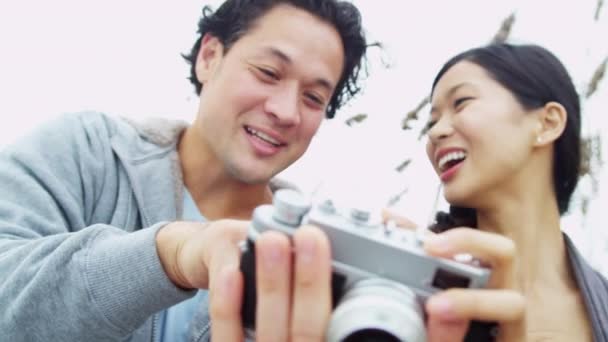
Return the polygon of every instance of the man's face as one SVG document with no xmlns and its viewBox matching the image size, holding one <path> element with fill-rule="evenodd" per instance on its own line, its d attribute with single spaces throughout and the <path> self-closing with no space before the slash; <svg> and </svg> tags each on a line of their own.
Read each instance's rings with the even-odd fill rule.
<svg viewBox="0 0 608 342">
<path fill-rule="evenodd" d="M 335 28 L 307 12 L 288 5 L 278 5 L 259 18 L 247 32 L 224 54 L 224 48 L 218 40 L 210 36 L 204 37 L 196 66 L 197 77 L 203 85 L 199 115 L 194 127 L 207 147 L 230 176 L 248 184 L 263 183 L 293 163 L 305 152 L 325 115 L 326 109 L 343 70 L 344 54 L 341 38 Z"/>
</svg>

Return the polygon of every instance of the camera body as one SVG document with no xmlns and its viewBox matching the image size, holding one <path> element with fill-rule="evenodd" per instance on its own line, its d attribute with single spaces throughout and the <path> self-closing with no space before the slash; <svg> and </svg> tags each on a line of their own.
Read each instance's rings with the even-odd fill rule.
<svg viewBox="0 0 608 342">
<path fill-rule="evenodd" d="M 276 192 L 272 205 L 263 205 L 255 208 L 247 240 L 242 243 L 241 270 L 244 274 L 245 286 L 242 311 L 243 324 L 250 332 L 255 326 L 256 291 L 255 286 L 255 253 L 254 244 L 258 235 L 268 230 L 279 231 L 290 236 L 302 224 L 315 225 L 325 232 L 329 239 L 332 255 L 332 296 L 334 309 L 327 333 L 328 341 L 356 341 L 358 336 L 371 336 L 374 340 L 425 341 L 423 301 L 436 292 L 455 287 L 464 288 L 483 288 L 487 283 L 491 274 L 488 269 L 430 256 L 425 253 L 415 231 L 391 227 L 372 220 L 369 212 L 361 209 L 340 210 L 329 200 L 313 206 L 307 198 L 297 191 L 284 189 Z"/>
</svg>

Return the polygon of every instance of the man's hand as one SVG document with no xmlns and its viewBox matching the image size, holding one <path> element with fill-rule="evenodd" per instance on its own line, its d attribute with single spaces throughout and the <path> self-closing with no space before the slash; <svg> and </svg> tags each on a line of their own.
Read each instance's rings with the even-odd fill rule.
<svg viewBox="0 0 608 342">
<path fill-rule="evenodd" d="M 158 255 L 165 271 L 170 279 L 179 287 L 186 289 L 211 289 L 211 274 L 221 275 L 223 269 L 238 269 L 240 254 L 238 247 L 238 243 L 246 238 L 247 230 L 249 225 L 249 221 L 225 220 L 206 223 L 184 222 L 175 222 L 167 225 L 159 231 L 156 238 Z"/>
<path fill-rule="evenodd" d="M 276 232 L 266 232 L 260 235 L 256 241 L 257 304 L 256 309 L 256 339 L 264 341 L 323 341 L 331 310 L 331 261 L 329 243 L 324 233 L 317 228 L 308 226 L 297 229 L 291 242 L 286 235 Z M 217 341 L 240 341 L 244 339 L 241 318 L 243 278 L 239 270 L 240 256 L 239 243 L 245 239 L 249 221 L 221 220 L 205 224 L 178 222 L 167 225 L 157 233 L 157 249 L 163 266 L 169 277 L 177 286 L 188 289 L 201 288 L 210 290 L 210 310 L 213 339 Z"/>
</svg>

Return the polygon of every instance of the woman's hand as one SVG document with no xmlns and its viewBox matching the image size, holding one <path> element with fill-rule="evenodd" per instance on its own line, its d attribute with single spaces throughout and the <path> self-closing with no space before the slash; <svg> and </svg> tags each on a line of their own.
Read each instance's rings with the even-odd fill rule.
<svg viewBox="0 0 608 342">
<path fill-rule="evenodd" d="M 498 341 L 506 341 L 521 342 L 526 340 L 525 333 L 525 297 L 516 290 L 516 247 L 512 240 L 500 235 L 469 228 L 454 228 L 443 233 L 430 236 L 426 239 L 424 247 L 427 253 L 434 256 L 451 259 L 458 254 L 466 253 L 481 261 L 483 265 L 491 268 L 492 272 L 490 281 L 486 289 L 450 289 L 436 294 L 428 299 L 426 303 L 428 342 L 439 342 L 463 341 L 472 320 L 489 321 L 495 321 L 499 323 L 500 329 L 498 337 Z"/>
</svg>

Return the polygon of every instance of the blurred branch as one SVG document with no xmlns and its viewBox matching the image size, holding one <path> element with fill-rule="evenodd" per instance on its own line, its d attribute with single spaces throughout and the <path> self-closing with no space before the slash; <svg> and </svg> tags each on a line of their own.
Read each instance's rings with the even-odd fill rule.
<svg viewBox="0 0 608 342">
<path fill-rule="evenodd" d="M 411 159 L 404 160 L 401 164 L 396 167 L 396 171 L 401 172 L 411 163 Z"/>
<path fill-rule="evenodd" d="M 515 21 L 515 13 L 511 13 L 508 17 L 504 19 L 497 33 L 496 33 L 491 41 L 491 43 L 501 43 L 505 42 L 508 38 L 510 34 Z"/>
<path fill-rule="evenodd" d="M 603 0 L 597 0 L 597 5 L 595 15 L 594 17 L 595 21 L 598 21 L 604 2 Z"/>
<path fill-rule="evenodd" d="M 590 199 L 587 197 L 586 197 L 581 200 L 581 206 L 580 204 L 581 209 L 581 213 L 582 211 L 584 217 L 586 217 L 588 212 L 589 205 Z"/>
<path fill-rule="evenodd" d="M 398 193 L 392 196 L 388 201 L 386 206 L 389 207 L 390 207 L 398 203 L 404 194 L 407 193 L 408 189 L 409 188 L 405 188 Z"/>
<path fill-rule="evenodd" d="M 426 96 L 415 108 L 406 115 L 405 119 L 403 119 L 402 124 L 402 129 L 404 130 L 408 130 L 412 127 L 408 124 L 412 121 L 418 120 L 418 115 L 421 110 L 428 104 L 430 103 L 430 96 Z"/>
<path fill-rule="evenodd" d="M 580 177 L 587 176 L 591 177 L 591 181 L 592 187 L 591 196 L 594 196 L 599 190 L 599 169 L 601 169 L 604 163 L 602 156 L 602 142 L 600 134 L 597 134 L 592 136 L 583 138 L 581 142 L 581 164 L 579 172 Z"/>
<path fill-rule="evenodd" d="M 351 126 L 351 127 L 356 123 L 360 123 L 365 120 L 368 116 L 369 115 L 365 114 L 361 113 L 362 114 L 358 114 L 350 118 L 345 121 L 346 125 Z"/>
<path fill-rule="evenodd" d="M 608 58 L 607 56 L 604 60 L 598 67 L 594 73 L 590 82 L 589 83 L 588 88 L 585 95 L 585 98 L 589 98 L 595 93 L 598 88 L 600 83 L 603 79 L 605 75 L 607 66 L 608 66 Z"/>
<path fill-rule="evenodd" d="M 581 144 L 581 164 L 579 172 L 580 177 L 589 176 L 591 184 L 591 192 L 588 194 L 582 194 L 580 209 L 586 219 L 590 200 L 598 194 L 599 190 L 599 172 L 604 163 L 602 156 L 602 142 L 600 134 L 596 134 L 582 139 Z"/>
</svg>

